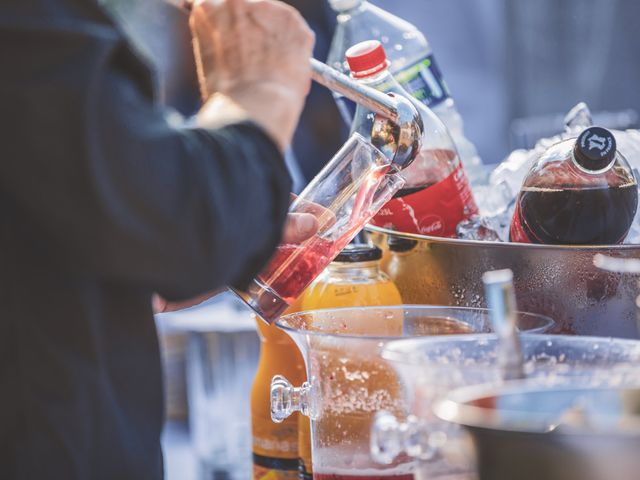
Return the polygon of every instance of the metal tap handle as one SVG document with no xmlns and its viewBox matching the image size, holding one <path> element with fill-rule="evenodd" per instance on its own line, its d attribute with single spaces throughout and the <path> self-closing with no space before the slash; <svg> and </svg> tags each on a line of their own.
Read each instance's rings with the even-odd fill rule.
<svg viewBox="0 0 640 480">
<path fill-rule="evenodd" d="M 349 77 L 321 62 L 311 57 L 312 78 L 318 83 L 337 93 L 341 94 L 359 104 L 363 105 L 368 109 L 385 117 L 397 123 L 399 122 L 397 104 L 396 99 L 370 87 L 361 84 L 353 80 Z"/>
<path fill-rule="evenodd" d="M 513 274 L 511 270 L 507 269 L 486 272 L 483 276 L 483 280 L 487 302 L 490 312 L 492 326 L 499 338 L 498 353 L 499 360 L 504 380 L 511 380 L 524 378 L 523 358 L 517 328 L 518 313 L 513 283 Z"/>
<path fill-rule="evenodd" d="M 424 129 L 422 117 L 411 101 L 401 95 L 387 94 L 361 84 L 321 62 L 311 58 L 312 78 L 317 82 L 335 92 L 339 93 L 374 112 L 375 116 L 371 133 L 371 144 L 381 150 L 397 169 L 404 169 L 416 158 L 420 151 Z"/>
</svg>

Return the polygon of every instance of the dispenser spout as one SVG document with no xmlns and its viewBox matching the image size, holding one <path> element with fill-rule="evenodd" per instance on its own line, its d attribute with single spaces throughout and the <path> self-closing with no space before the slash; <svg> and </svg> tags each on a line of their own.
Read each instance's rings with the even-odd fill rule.
<svg viewBox="0 0 640 480">
<path fill-rule="evenodd" d="M 386 94 L 361 84 L 314 58 L 310 59 L 313 80 L 331 90 L 344 96 L 374 112 L 376 116 L 372 130 L 371 143 L 385 154 L 399 170 L 406 168 L 415 158 L 420 150 L 423 131 L 424 129 L 422 119 L 414 105 L 404 97 L 391 94 Z"/>
</svg>

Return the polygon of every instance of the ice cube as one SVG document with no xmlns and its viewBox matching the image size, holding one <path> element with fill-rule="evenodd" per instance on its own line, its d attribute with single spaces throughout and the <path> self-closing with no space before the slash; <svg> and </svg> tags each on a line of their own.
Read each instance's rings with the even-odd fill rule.
<svg viewBox="0 0 640 480">
<path fill-rule="evenodd" d="M 571 109 L 564 118 L 565 131 L 573 130 L 583 130 L 593 125 L 592 115 L 589 108 L 585 102 L 580 102 Z"/>
<path fill-rule="evenodd" d="M 514 190 L 504 181 L 496 184 L 479 186 L 474 189 L 474 198 L 482 216 L 492 217 L 503 212 L 508 206 L 520 189 L 520 185 Z"/>
<path fill-rule="evenodd" d="M 535 151 L 531 151 L 519 149 L 512 152 L 490 175 L 489 185 L 490 189 L 486 193 L 493 197 L 492 189 L 497 189 L 503 200 L 503 207 L 506 208 L 506 205 L 519 193 L 524 179 L 538 155 Z M 492 212 L 482 212 L 488 214 Z M 480 197 L 480 195 L 475 196 Z"/>
<path fill-rule="evenodd" d="M 640 181 L 640 130 L 628 130 L 624 131 L 614 130 L 613 132 L 616 139 L 617 147 L 618 151 L 624 156 L 629 163 L 633 171 L 636 181 Z M 635 216 L 629 232 L 623 243 L 640 245 L 640 209 L 638 209 Z"/>
<path fill-rule="evenodd" d="M 524 150 L 520 149 L 512 152 L 490 175 L 490 185 L 495 186 L 505 183 L 511 193 L 512 197 L 516 196 L 520 189 L 523 181 L 532 165 L 533 165 L 539 156 L 551 146 L 565 139 L 575 137 L 583 130 L 592 125 L 592 120 L 590 111 L 587 105 L 583 101 L 571 109 L 565 118 L 565 131 L 555 136 L 539 139 L 532 150 Z"/>
<path fill-rule="evenodd" d="M 491 224 L 487 217 L 482 217 L 478 215 L 475 215 L 470 218 L 461 222 L 457 227 L 457 232 L 458 238 L 466 240 L 493 241 L 500 241 L 500 238 L 497 232 L 493 229 Z"/>
<path fill-rule="evenodd" d="M 632 168 L 636 169 L 640 169 L 640 130 L 630 130 L 625 131 L 615 130 L 612 131 L 616 139 L 617 149 L 626 159 Z M 637 174 L 635 179 L 639 180 Z"/>
<path fill-rule="evenodd" d="M 624 242 L 625 244 L 629 244 L 640 245 L 640 223 L 637 215 L 635 220 L 634 218 L 634 222 Z"/>
<path fill-rule="evenodd" d="M 635 216 L 629 232 L 624 241 L 625 244 L 631 244 L 640 245 L 640 209 L 638 209 Z"/>
</svg>

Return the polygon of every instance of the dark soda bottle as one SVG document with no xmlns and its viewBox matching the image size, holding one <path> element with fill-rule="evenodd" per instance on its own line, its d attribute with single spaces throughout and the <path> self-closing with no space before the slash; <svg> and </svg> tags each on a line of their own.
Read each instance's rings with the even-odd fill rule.
<svg viewBox="0 0 640 480">
<path fill-rule="evenodd" d="M 510 229 L 510 240 L 514 242 L 567 245 L 606 245 L 622 243 L 631 227 L 638 205 L 638 190 L 637 181 L 626 159 L 617 151 L 615 137 L 610 131 L 600 127 L 589 127 L 575 139 L 564 140 L 550 147 L 533 166 L 525 179 L 518 197 Z"/>
</svg>

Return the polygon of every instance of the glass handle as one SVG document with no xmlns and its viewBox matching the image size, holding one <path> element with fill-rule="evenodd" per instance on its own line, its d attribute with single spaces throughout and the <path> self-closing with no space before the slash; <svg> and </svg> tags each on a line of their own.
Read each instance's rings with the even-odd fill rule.
<svg viewBox="0 0 640 480">
<path fill-rule="evenodd" d="M 390 464 L 400 455 L 404 453 L 410 457 L 424 461 L 431 461 L 437 457 L 442 443 L 442 431 L 432 434 L 428 433 L 426 424 L 413 416 L 408 416 L 405 422 L 399 422 L 393 414 L 383 411 L 376 414 L 372 425 L 370 450 L 373 458 L 376 462 L 386 465 Z"/>
<path fill-rule="evenodd" d="M 312 414 L 311 410 L 312 389 L 309 382 L 304 382 L 301 387 L 297 388 L 292 385 L 286 378 L 280 375 L 277 375 L 272 378 L 270 390 L 271 417 L 273 422 L 280 423 L 290 416 L 295 412 L 299 411 L 304 415 L 311 418 Z"/>
</svg>

